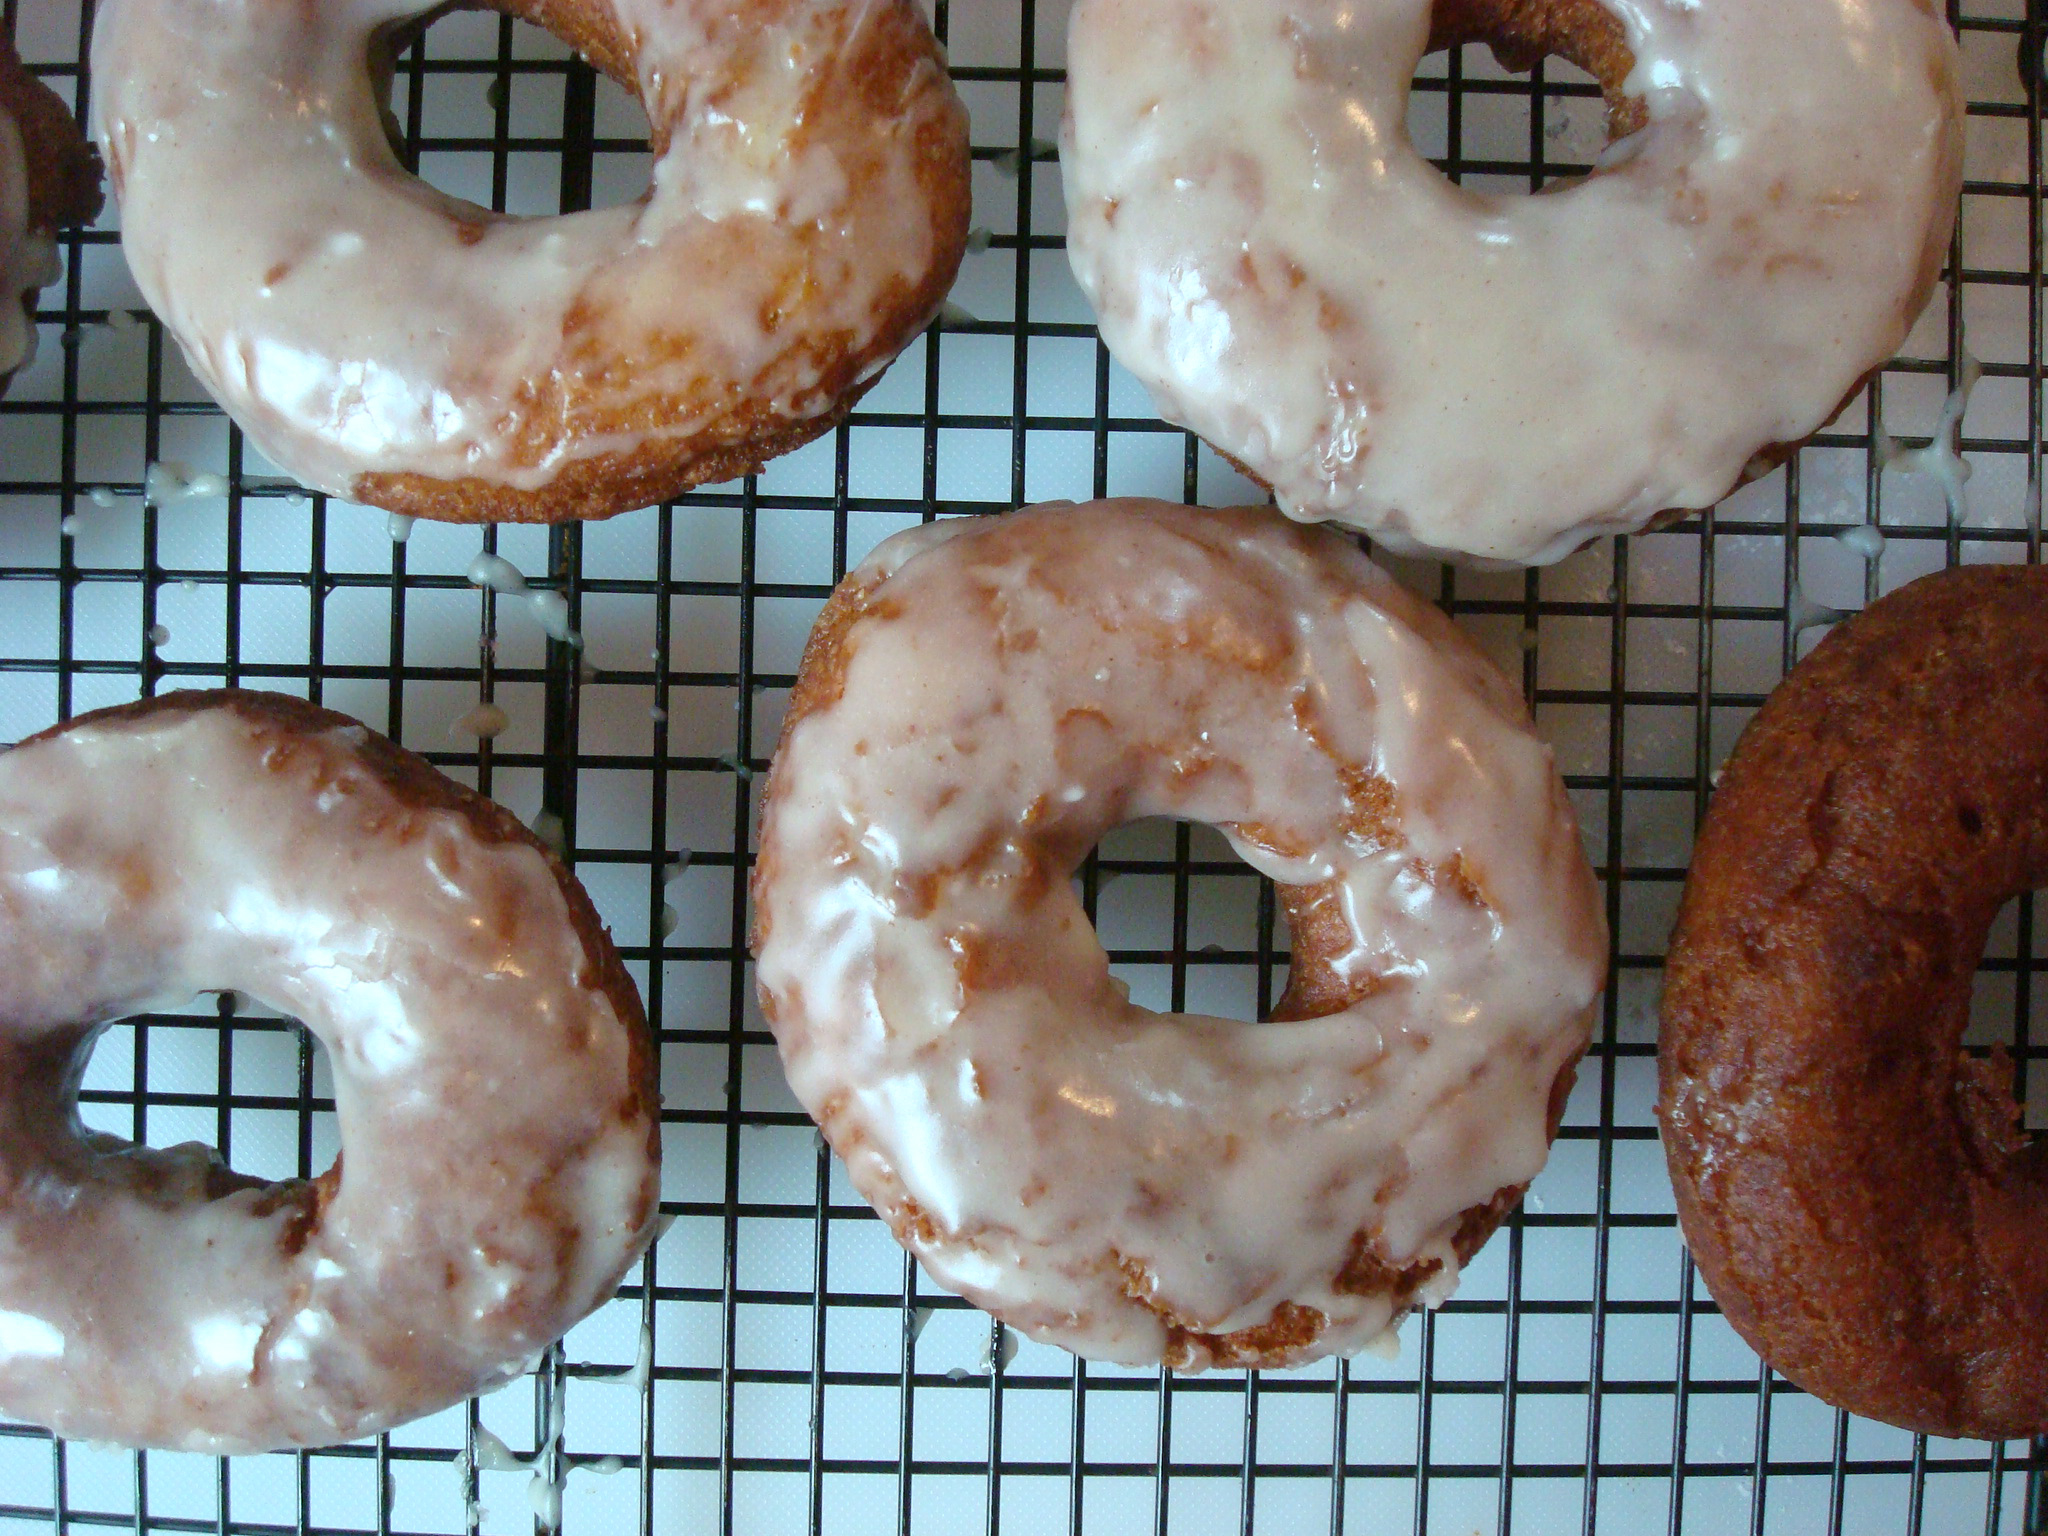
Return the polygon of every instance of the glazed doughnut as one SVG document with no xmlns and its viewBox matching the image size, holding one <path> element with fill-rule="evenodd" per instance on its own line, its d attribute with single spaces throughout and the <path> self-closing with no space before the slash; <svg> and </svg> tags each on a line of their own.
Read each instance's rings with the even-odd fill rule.
<svg viewBox="0 0 2048 1536">
<path fill-rule="evenodd" d="M 1956 43 L 1930 0 L 1782 4 L 1767 0 L 1113 0 L 1079 0 L 1072 11 L 1063 160 L 1072 264 L 1112 354 L 1148 388 L 1159 408 L 1267 484 L 1291 516 L 1348 524 L 1396 550 L 1545 564 L 1601 534 L 1635 530 L 1667 510 L 1705 507 L 1825 423 L 1902 341 L 1936 279 L 1957 211 L 1963 137 Z M 1611 144 L 1591 178 L 1536 197 L 1457 188 L 1422 159 L 1405 130 L 1411 76 L 1426 49 L 1487 38 L 1511 68 L 1555 52 L 1595 74 L 1608 96 Z"/>
<path fill-rule="evenodd" d="M 102 199 L 99 163 L 62 99 L 24 66 L 10 40 L 0 34 L 0 393 L 18 369 L 34 360 L 37 338 L 35 319 L 38 290 L 55 281 L 62 271 L 53 235 L 59 228 L 90 222 L 100 211 Z M 9 293 L 18 296 L 18 303 L 5 302 Z"/>
<path fill-rule="evenodd" d="M 1916 580 L 1831 632 L 1771 696 L 1740 739 L 1700 832 L 1667 962 L 1660 1045 L 1660 1117 L 1685 1237 L 1713 1296 L 1737 1331 L 1788 1379 L 1838 1407 L 1928 1434 L 1999 1439 L 2048 1434 L 2048 1143 L 2023 1131 L 2009 1059 L 1963 1054 L 1974 974 L 1992 921 L 2008 899 L 2048 883 L 2048 569 L 1974 566 Z"/>
<path fill-rule="evenodd" d="M 114 0 L 103 6 L 93 42 L 96 126 L 122 213 L 124 249 L 140 286 L 199 376 L 266 456 L 309 487 L 404 514 L 458 521 L 548 521 L 610 515 L 742 474 L 830 429 L 939 307 L 963 251 L 969 201 L 966 120 L 927 25 L 910 0 L 510 0 L 496 8 L 549 28 L 645 104 L 655 159 L 650 193 L 631 205 L 551 218 L 509 218 L 438 193 L 400 168 L 379 117 L 394 40 L 434 9 L 424 0 Z"/>
<path fill-rule="evenodd" d="M 1220 511 L 1120 500 L 932 524 L 891 538 L 845 579 L 813 631 L 767 790 L 754 888 L 758 987 L 792 1084 L 865 1195 L 936 1280 L 1029 1334 L 1094 1358 L 1180 1367 L 1290 1364 L 1371 1344 L 1417 1300 L 1439 1301 L 1545 1160 L 1604 976 L 1604 922 L 1562 785 L 1515 692 L 1446 619 L 1385 577 L 1344 539 L 1254 508 Z M 1280 882 L 1294 944 L 1287 991 L 1264 1026 L 1141 1009 L 1118 986 L 1069 878 L 1103 833 L 1151 814 L 1214 824 L 1253 867 Z"/>
<path fill-rule="evenodd" d="M 507 1381 L 612 1291 L 653 1230 L 658 1190 L 657 1101 L 647 1027 L 635 991 L 580 885 L 511 815 L 346 717 L 275 694 L 176 693 L 80 718 L 0 755 L 0 1325 L 0 1411 L 84 1439 L 221 1454 L 331 1444 L 366 1435 Z M 204 1145 L 151 1149 L 79 1128 L 75 1096 L 90 1043 L 108 1021 L 230 987 L 301 1018 L 330 1052 L 342 1154 L 319 1178 L 269 1184 L 231 1171 Z"/>
</svg>

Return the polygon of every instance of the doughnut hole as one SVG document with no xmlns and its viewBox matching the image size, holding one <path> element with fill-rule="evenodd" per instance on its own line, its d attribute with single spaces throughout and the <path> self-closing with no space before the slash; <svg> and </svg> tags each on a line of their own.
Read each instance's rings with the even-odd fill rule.
<svg viewBox="0 0 2048 1536">
<path fill-rule="evenodd" d="M 1280 886 L 1248 865 L 1218 828 L 1168 817 L 1135 819 L 1108 832 L 1073 877 L 1073 885 L 1110 961 L 1110 972 L 1137 1005 L 1158 1012 L 1192 1013 L 1249 1023 L 1311 1019 L 1341 1012 L 1364 995 L 1320 957 L 1343 954 L 1355 942 L 1339 903 L 1323 899 L 1333 888 Z M 1484 899 L 1465 882 L 1462 866 L 1454 859 L 1431 883 L 1449 882 L 1477 904 Z M 1295 955 L 1295 935 L 1301 935 L 1306 955 Z"/>
<path fill-rule="evenodd" d="M 205 994 L 186 1010 L 117 1020 L 94 1033 L 84 1047 L 77 1110 L 85 1129 L 160 1149 L 201 1144 L 235 1172 L 236 1182 L 268 1183 L 320 1174 L 332 1166 L 339 1150 L 332 1072 L 325 1046 L 298 1021 L 242 994 Z"/>
<path fill-rule="evenodd" d="M 2020 1129 L 2037 1137 L 2048 1130 L 2048 904 L 2036 892 L 2007 901 L 1991 924 L 1972 987 L 1969 1022 L 1963 1036 L 1963 1049 L 1970 1062 L 1961 1079 L 1979 1109 L 1999 1121 L 2018 1108 Z"/>
<path fill-rule="evenodd" d="M 384 85 L 386 135 L 401 163 L 436 190 L 483 210 L 538 217 L 577 207 L 602 208 L 629 204 L 648 195 L 653 158 L 649 120 L 611 39 L 575 39 L 587 52 L 507 5 L 494 9 L 445 10 L 387 30 L 370 60 L 373 73 Z M 564 149 L 495 149 L 506 140 L 565 141 Z M 580 59 L 593 68 L 594 82 L 580 71 L 530 67 Z M 536 3 L 526 8 L 538 19 L 547 8 Z"/>
<path fill-rule="evenodd" d="M 1501 72 L 1528 75 L 1540 62 L 1551 61 L 1540 87 L 1489 80 L 1483 63 L 1468 61 L 1457 142 L 1450 142 L 1443 65 L 1426 63 L 1410 96 L 1409 132 L 1417 147 L 1464 183 L 1490 190 L 1538 189 L 1572 179 L 1592 167 L 1606 146 L 1644 127 L 1649 119 L 1644 103 L 1623 89 L 1634 62 L 1620 20 L 1596 0 L 1435 0 L 1428 44 L 1430 55 L 1485 43 Z M 1528 165 L 1527 177 L 1470 171 L 1471 162 Z M 1583 88 L 1597 87 L 1601 105 L 1594 109 Z"/>
<path fill-rule="evenodd" d="M 1291 946 L 1286 904 L 1273 885 L 1244 862 L 1216 828 L 1164 817 L 1136 819 L 1107 833 L 1073 880 L 1110 960 L 1112 975 L 1129 989 L 1133 1002 L 1155 1011 L 1192 1012 L 1246 1023 L 1267 1019 L 1287 989 Z"/>
</svg>

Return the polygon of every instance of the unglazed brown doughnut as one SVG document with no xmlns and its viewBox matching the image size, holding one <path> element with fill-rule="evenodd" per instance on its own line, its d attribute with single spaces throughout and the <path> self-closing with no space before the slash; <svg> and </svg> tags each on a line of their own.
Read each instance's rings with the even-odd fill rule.
<svg viewBox="0 0 2048 1536">
<path fill-rule="evenodd" d="M 59 228 L 91 222 L 103 205 L 99 162 L 61 98 L 25 68 L 10 40 L 0 34 L 0 390 L 35 356 L 36 332 L 34 321 L 38 291 L 58 277 L 60 266 L 53 236 Z"/>
<path fill-rule="evenodd" d="M 511 815 L 346 717 L 278 695 L 228 691 L 172 694 L 77 719 L 0 755 L 0 1410 L 77 1438 L 220 1454 L 345 1442 L 504 1383 L 611 1292 L 652 1233 L 658 1193 L 657 1101 L 648 1031 L 636 993 L 580 885 Z M 201 1144 L 158 1150 L 79 1129 L 74 1096 L 92 1038 L 109 1021 L 230 987 L 303 1019 L 330 1052 L 342 1154 L 319 1178 L 270 1184 L 232 1172 Z"/>
<path fill-rule="evenodd" d="M 792 1083 L 866 1195 L 935 1279 L 1033 1336 L 1096 1358 L 1180 1367 L 1288 1364 L 1367 1346 L 1416 1302 L 1440 1300 L 1543 1163 L 1603 979 L 1605 928 L 1553 759 L 1506 681 L 1442 616 L 1381 574 L 1347 540 L 1258 509 L 1213 510 L 1122 500 L 938 523 L 890 539 L 841 584 L 810 640 L 767 791 L 755 881 L 757 980 Z M 1289 986 L 1267 1025 L 1146 1011 L 1120 991 L 1068 877 L 1106 830 L 1147 814 L 1218 825 L 1250 864 L 1279 881 L 1293 933 Z"/>
<path fill-rule="evenodd" d="M 1699 836 L 1667 964 L 1659 1054 L 1663 1134 L 1686 1240 L 1716 1302 L 1741 1335 L 1787 1378 L 1836 1406 L 1924 1433 L 2002 1439 L 2048 1432 L 2048 1143 L 2023 1131 L 2009 1061 L 1962 1054 L 1974 973 L 1993 917 L 2012 896 L 2048 884 L 2048 569 L 1973 566 L 1926 577 L 1884 598 L 1830 634 L 1772 695 L 1740 739 Z"/>
<path fill-rule="evenodd" d="M 964 250 L 969 200 L 966 118 L 924 17 L 910 0 L 510 0 L 498 8 L 551 29 L 644 103 L 655 159 L 650 192 L 635 204 L 552 218 L 509 218 L 440 194 L 404 172 L 384 135 L 379 74 L 393 37 L 434 9 L 426 0 L 108 0 L 94 29 L 95 120 L 122 213 L 124 249 L 140 286 L 202 380 L 274 463 L 313 488 L 409 514 L 456 521 L 544 521 L 607 516 L 750 471 L 835 425 L 939 307 Z"/>
</svg>

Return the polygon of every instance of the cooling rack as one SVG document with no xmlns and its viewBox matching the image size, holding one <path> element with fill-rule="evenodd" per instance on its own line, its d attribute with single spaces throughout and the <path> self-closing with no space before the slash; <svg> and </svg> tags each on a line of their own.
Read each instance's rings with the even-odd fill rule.
<svg viewBox="0 0 2048 1536">
<path fill-rule="evenodd" d="M 1519 677 L 1569 779 L 1616 940 L 1610 988 L 1551 1165 L 1442 1310 L 1409 1320 L 1398 1358 L 1188 1379 L 1083 1363 L 1008 1333 L 926 1283 L 852 1191 L 783 1083 L 742 950 L 749 828 L 803 636 L 835 578 L 883 536 L 920 518 L 1112 492 L 1232 502 L 1252 489 L 1153 410 L 1102 349 L 1065 265 L 1056 150 L 1066 12 L 1027 0 L 936 9 L 973 122 L 975 235 L 952 304 L 836 433 L 753 477 L 606 523 L 554 531 L 395 526 L 380 513 L 298 493 L 228 427 L 142 304 L 122 265 L 114 216 L 65 244 L 65 278 L 44 295 L 40 351 L 0 410 L 0 740 L 161 688 L 230 682 L 305 694 L 358 716 L 565 838 L 661 1029 L 665 1232 L 617 1297 L 509 1389 L 365 1444 L 231 1461 L 111 1450 L 0 1424 L 0 1531 L 766 1533 L 1649 1532 L 2038 1532 L 2048 1520 L 2048 1445 L 1935 1442 L 1832 1412 L 1764 1369 L 1724 1323 L 1684 1258 L 1651 1115 L 1658 968 L 1693 832 L 1719 763 L 1768 689 L 1838 614 L 1944 563 L 2039 560 L 2042 439 L 2042 0 L 1974 0 L 1957 24 L 1971 101 L 1964 213 L 1941 289 L 1895 364 L 1794 461 L 1703 516 L 1511 576 L 1392 561 Z M 441 187 L 494 207 L 533 214 L 626 200 L 646 182 L 644 126 L 633 103 L 539 32 L 484 11 L 440 18 L 400 61 L 392 102 L 409 161 Z M 89 1124 L 160 1145 L 202 1139 L 263 1176 L 317 1173 L 336 1145 L 326 1061 L 296 1024 L 232 996 L 114 1026 L 96 1048 L 82 1098 Z M 1269 890 L 1204 829 L 1145 822 L 1107 838 L 1085 875 L 1090 910 L 1139 1002 L 1254 1017 L 1284 980 L 1285 934 Z M 1510 78 L 1479 47 L 1424 63 L 1411 125 L 1424 150 L 1467 185 L 1529 191 L 1584 170 L 1600 143 L 1598 95 L 1568 67 Z M 1980 975 L 1969 1043 L 2010 1050 L 2031 1128 L 2048 1128 L 2048 1073 L 2030 1014 L 2047 940 L 2026 897 L 2002 916 Z M 82 106 L 90 9 L 75 0 L 8 0 L 3 13 L 31 65 Z M 565 598 L 581 646 L 550 640 L 527 606 L 464 579 L 483 549 Z"/>
</svg>

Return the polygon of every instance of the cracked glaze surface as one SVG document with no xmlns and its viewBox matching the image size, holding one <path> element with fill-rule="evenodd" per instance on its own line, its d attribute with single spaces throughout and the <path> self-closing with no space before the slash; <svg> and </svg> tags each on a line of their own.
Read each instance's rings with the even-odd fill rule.
<svg viewBox="0 0 2048 1536">
<path fill-rule="evenodd" d="M 0 1409 L 76 1438 L 220 1453 L 351 1440 L 505 1381 L 609 1293 L 650 1232 L 657 1192 L 645 1020 L 594 915 L 514 821 L 342 717 L 270 695 L 181 695 L 82 721 L 0 755 L 0 1155 Z M 230 987 L 301 1018 L 328 1048 L 344 1162 L 318 1180 L 269 1185 L 230 1172 L 197 1143 L 157 1151 L 79 1128 L 74 1095 L 92 1037 L 103 1023 Z"/>
<path fill-rule="evenodd" d="M 1599 175 L 1538 197 L 1460 189 L 1420 157 L 1404 126 L 1410 81 L 1431 29 L 1426 0 L 1079 0 L 1071 19 L 1069 109 L 1061 146 L 1073 267 L 1113 354 L 1149 389 L 1159 408 L 1267 481 L 1290 515 L 1360 527 L 1388 546 L 1524 563 L 1552 562 L 1599 534 L 1635 530 L 1664 509 L 1705 507 L 1729 492 L 1760 450 L 1805 439 L 1894 351 L 1927 298 L 1952 226 L 1961 176 L 1962 114 L 1953 37 L 1922 0 L 1607 0 L 1634 58 L 1624 88 L 1647 106 L 1648 127 L 1609 148 Z"/>
<path fill-rule="evenodd" d="M 1255 508 L 1214 511 L 1127 500 L 938 523 L 891 538 L 849 576 L 814 636 L 767 795 L 756 886 L 758 978 L 792 1084 L 869 1198 L 936 1279 L 1029 1333 L 1092 1357 L 1132 1362 L 1282 1364 L 1372 1343 L 1416 1297 L 1439 1299 L 1455 1282 L 1464 1218 L 1535 1175 L 1546 1157 L 1551 1091 L 1584 1046 L 1606 954 L 1596 893 L 1552 759 L 1505 680 L 1441 616 L 1390 581 L 1344 540 Z M 1148 814 L 1218 825 L 1249 864 L 1284 884 L 1296 946 L 1293 986 L 1268 1025 L 1145 1011 L 1120 991 L 1068 877 L 1105 831 Z"/>
</svg>

